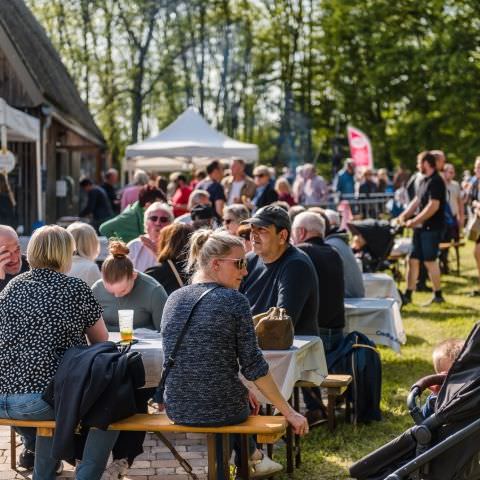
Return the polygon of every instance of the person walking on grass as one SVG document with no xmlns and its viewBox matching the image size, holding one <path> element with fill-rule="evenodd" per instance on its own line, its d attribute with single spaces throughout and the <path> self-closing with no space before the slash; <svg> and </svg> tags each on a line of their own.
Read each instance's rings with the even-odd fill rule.
<svg viewBox="0 0 480 480">
<path fill-rule="evenodd" d="M 404 305 L 412 302 L 412 293 L 415 289 L 421 262 L 424 263 L 432 283 L 434 293 L 433 297 L 427 305 L 434 303 L 445 303 L 441 289 L 441 275 L 438 262 L 439 246 L 445 226 L 445 215 L 446 189 L 445 182 L 436 170 L 436 156 L 428 151 L 421 154 L 419 160 L 423 177 L 416 195 L 405 210 L 399 217 L 399 223 L 414 229 L 413 240 L 413 248 L 409 258 L 407 278 L 407 288 L 403 297 Z"/>
</svg>

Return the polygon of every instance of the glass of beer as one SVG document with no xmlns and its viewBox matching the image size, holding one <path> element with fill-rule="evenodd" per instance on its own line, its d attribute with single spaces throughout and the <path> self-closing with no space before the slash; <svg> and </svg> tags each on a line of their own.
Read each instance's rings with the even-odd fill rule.
<svg viewBox="0 0 480 480">
<path fill-rule="evenodd" d="M 119 332 L 120 330 L 121 341 L 127 343 L 131 343 L 133 339 L 133 324 L 134 310 L 118 310 L 119 322 Z"/>
</svg>

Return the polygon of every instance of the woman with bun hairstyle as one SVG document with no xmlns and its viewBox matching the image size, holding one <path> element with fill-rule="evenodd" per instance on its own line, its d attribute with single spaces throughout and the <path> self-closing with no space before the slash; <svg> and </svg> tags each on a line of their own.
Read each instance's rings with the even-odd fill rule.
<svg viewBox="0 0 480 480">
<path fill-rule="evenodd" d="M 95 297 L 103 308 L 105 322 L 109 331 L 114 332 L 119 332 L 118 315 L 118 310 L 129 309 L 134 310 L 133 329 L 145 328 L 159 331 L 161 318 L 167 295 L 164 289 L 156 280 L 145 274 L 134 270 L 132 262 L 128 257 L 129 250 L 125 243 L 118 241 L 111 241 L 109 245 L 109 255 L 102 265 L 102 279 L 96 282 L 92 288 Z M 111 480 L 121 478 L 125 475 L 137 455 L 143 452 L 143 443 L 145 436 L 145 432 L 121 432 L 112 452 L 113 461 L 105 471 L 101 480 Z M 144 388 L 139 390 L 136 398 L 138 413 L 147 413 L 147 402 L 153 395 L 155 388 Z"/>
<path fill-rule="evenodd" d="M 308 432 L 307 420 L 292 408 L 282 396 L 269 372 L 269 368 L 257 343 L 249 303 L 246 297 L 238 291 L 241 281 L 247 274 L 245 252 L 241 239 L 225 232 L 216 232 L 209 230 L 198 230 L 191 236 L 188 266 L 194 273 L 191 284 L 173 292 L 166 302 L 161 327 L 163 348 L 165 359 L 170 356 L 182 329 L 194 305 L 188 328 L 176 355 L 175 363 L 166 378 L 164 397 L 166 412 L 171 420 L 178 424 L 204 426 L 223 426 L 244 422 L 250 414 L 250 406 L 257 403 L 239 378 L 239 370 L 247 380 L 253 381 L 262 393 L 286 418 L 296 433 L 302 435 Z M 252 476 L 267 475 L 280 470 L 282 466 L 266 457 L 252 445 L 251 451 Z"/>
<path fill-rule="evenodd" d="M 167 296 L 163 287 L 151 277 L 135 270 L 131 261 L 128 257 L 129 250 L 125 243 L 118 241 L 112 241 L 109 245 L 109 255 L 104 262 L 101 270 L 102 278 L 95 283 L 92 288 L 95 297 L 103 308 L 103 316 L 108 330 L 112 332 L 119 332 L 118 317 L 118 310 L 130 309 L 134 310 L 134 316 L 133 325 L 134 329 L 144 328 L 159 330 L 163 309 Z"/>
</svg>

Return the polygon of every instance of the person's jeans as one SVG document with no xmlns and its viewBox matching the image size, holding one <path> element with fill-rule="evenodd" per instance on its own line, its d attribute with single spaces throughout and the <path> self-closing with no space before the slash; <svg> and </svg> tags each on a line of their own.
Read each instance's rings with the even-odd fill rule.
<svg viewBox="0 0 480 480">
<path fill-rule="evenodd" d="M 325 355 L 337 349 L 344 337 L 343 329 L 340 328 L 336 329 L 319 328 L 320 333 L 319 335 L 323 344 Z M 323 409 L 324 407 L 321 397 L 321 391 L 320 387 L 314 387 L 310 388 L 302 388 L 303 400 L 308 411 Z"/>
<path fill-rule="evenodd" d="M 103 474 L 111 450 L 118 436 L 118 432 L 92 429 L 89 433 L 85 447 L 82 463 L 77 467 L 76 476 L 77 480 L 99 480 Z M 54 410 L 41 397 L 41 393 L 25 394 L 0 395 L 0 418 L 24 420 L 54 420 Z M 56 476 L 55 472 L 57 460 L 51 457 L 53 437 L 39 437 L 35 441 L 35 463 L 33 475 L 33 480 L 55 480 Z"/>
</svg>

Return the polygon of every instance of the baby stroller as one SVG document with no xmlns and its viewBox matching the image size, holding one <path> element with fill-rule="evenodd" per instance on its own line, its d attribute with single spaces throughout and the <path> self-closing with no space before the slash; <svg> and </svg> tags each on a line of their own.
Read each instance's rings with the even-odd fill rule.
<svg viewBox="0 0 480 480">
<path fill-rule="evenodd" d="M 385 270 L 389 268 L 388 256 L 392 249 L 394 242 L 394 238 L 397 231 L 395 227 L 392 227 L 388 221 L 383 220 L 365 219 L 367 220 L 354 221 L 347 224 L 349 229 L 353 235 L 361 236 L 364 241 L 364 245 L 358 255 L 362 259 L 363 272 L 370 273 L 381 270 Z"/>
<path fill-rule="evenodd" d="M 470 334 L 462 350 L 447 375 L 426 377 L 413 385 L 407 401 L 409 410 L 416 425 L 393 440 L 352 465 L 350 469 L 350 476 L 358 480 L 480 480 L 480 324 L 477 324 Z M 443 382 L 436 401 L 432 415 L 424 420 L 417 403 L 422 391 L 430 385 L 438 384 Z"/>
</svg>

